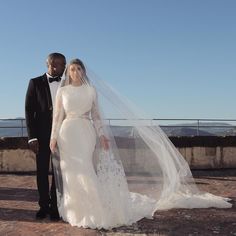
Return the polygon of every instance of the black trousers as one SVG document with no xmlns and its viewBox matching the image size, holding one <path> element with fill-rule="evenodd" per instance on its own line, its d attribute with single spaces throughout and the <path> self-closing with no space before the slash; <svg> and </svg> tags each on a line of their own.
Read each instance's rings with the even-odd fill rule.
<svg viewBox="0 0 236 236">
<path fill-rule="evenodd" d="M 51 187 L 49 192 L 49 172 L 50 162 L 52 166 L 51 157 L 51 152 L 49 147 L 49 143 L 45 142 L 43 142 L 39 140 L 39 151 L 37 155 L 36 156 L 37 178 L 37 184 L 39 196 L 39 200 L 38 203 L 40 207 L 41 208 L 45 210 L 49 210 L 50 207 L 53 210 L 57 210 L 57 205 L 56 190 L 53 169 L 52 170 L 52 182 Z"/>
</svg>

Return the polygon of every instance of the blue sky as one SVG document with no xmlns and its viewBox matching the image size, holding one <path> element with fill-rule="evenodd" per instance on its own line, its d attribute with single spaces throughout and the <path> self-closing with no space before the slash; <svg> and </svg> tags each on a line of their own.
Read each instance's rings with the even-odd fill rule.
<svg viewBox="0 0 236 236">
<path fill-rule="evenodd" d="M 137 104 L 154 118 L 215 118 L 236 119 L 236 0 L 230 0 L 69 0 L 65 1 L 59 0 L 2 0 L 0 4 L 0 27 L 1 31 L 0 46 L 1 83 L 0 90 L 0 118 L 7 118 L 24 117 L 24 101 L 29 79 L 43 74 L 46 70 L 45 60 L 48 54 L 55 51 L 63 53 L 69 60 L 76 57 L 80 58 L 102 78 Z"/>
</svg>

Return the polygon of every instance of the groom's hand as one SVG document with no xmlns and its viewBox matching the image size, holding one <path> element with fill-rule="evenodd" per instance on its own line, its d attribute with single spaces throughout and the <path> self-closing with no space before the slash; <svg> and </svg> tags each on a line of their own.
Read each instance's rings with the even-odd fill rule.
<svg viewBox="0 0 236 236">
<path fill-rule="evenodd" d="M 36 155 L 38 153 L 39 147 L 38 140 L 34 140 L 34 141 L 29 142 L 29 147 Z"/>
</svg>

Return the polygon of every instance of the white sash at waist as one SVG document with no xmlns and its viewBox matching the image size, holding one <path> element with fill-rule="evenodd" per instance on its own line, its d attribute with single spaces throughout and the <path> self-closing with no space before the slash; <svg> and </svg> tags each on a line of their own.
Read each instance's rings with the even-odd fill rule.
<svg viewBox="0 0 236 236">
<path fill-rule="evenodd" d="M 80 114 L 82 115 L 78 114 L 66 114 L 66 119 L 88 119 L 89 121 L 90 117 L 89 116 L 85 114 Z"/>
</svg>

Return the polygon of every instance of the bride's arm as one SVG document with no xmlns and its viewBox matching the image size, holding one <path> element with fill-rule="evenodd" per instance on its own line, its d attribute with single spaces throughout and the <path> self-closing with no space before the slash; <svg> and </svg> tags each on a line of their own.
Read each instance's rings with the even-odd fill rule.
<svg viewBox="0 0 236 236">
<path fill-rule="evenodd" d="M 109 148 L 109 143 L 108 145 L 109 140 L 107 138 L 104 133 L 103 127 L 103 123 L 101 119 L 101 115 L 100 115 L 98 102 L 97 95 L 95 88 L 94 89 L 94 97 L 91 112 L 91 117 L 93 121 L 94 126 L 96 130 L 97 134 L 99 137 L 100 142 L 103 148 L 106 150 Z"/>
<path fill-rule="evenodd" d="M 62 94 L 61 89 L 59 89 L 56 96 L 55 102 L 55 106 L 53 110 L 53 116 L 52 129 L 51 133 L 50 148 L 53 153 L 55 152 L 56 148 L 58 134 L 65 114 L 62 102 Z"/>
</svg>

